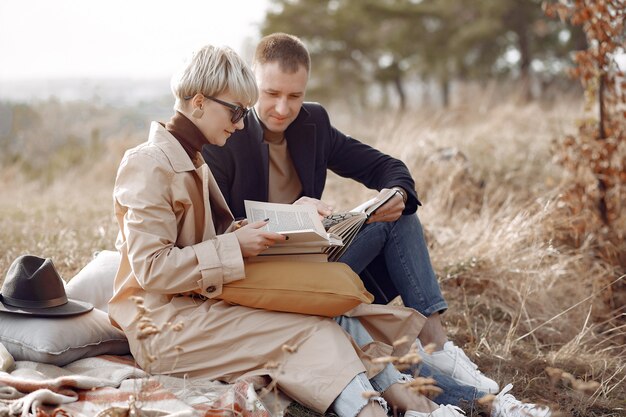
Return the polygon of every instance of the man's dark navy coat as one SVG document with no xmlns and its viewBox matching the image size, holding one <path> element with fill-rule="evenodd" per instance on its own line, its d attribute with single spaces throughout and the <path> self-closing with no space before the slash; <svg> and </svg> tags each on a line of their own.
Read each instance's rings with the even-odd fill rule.
<svg viewBox="0 0 626 417">
<path fill-rule="evenodd" d="M 340 132 L 331 125 L 328 115 L 324 108 L 316 103 L 304 103 L 298 116 L 285 131 L 288 149 L 301 182 L 304 196 L 321 199 L 329 169 L 339 175 L 359 182 L 369 188 L 378 190 L 399 185 L 409 193 L 404 215 L 416 212 L 419 203 L 414 187 L 414 182 L 405 164 L 399 160 L 389 156 Z M 245 128 L 235 132 L 223 147 L 212 145 L 205 145 L 202 153 L 236 219 L 245 217 L 244 200 L 268 201 L 269 152 L 268 145 L 263 142 L 263 132 L 261 124 L 254 111 L 250 111 L 245 120 Z"/>
<path fill-rule="evenodd" d="M 304 196 L 321 199 L 329 169 L 339 175 L 359 182 L 371 189 L 377 190 L 399 186 L 408 192 L 408 199 L 403 214 L 413 214 L 420 204 L 414 188 L 414 182 L 405 164 L 399 160 L 391 157 L 342 133 L 331 125 L 328 114 L 322 106 L 316 103 L 304 103 L 298 116 L 285 131 L 288 149 L 301 182 Z M 263 129 L 255 112 L 250 110 L 245 120 L 245 128 L 234 133 L 223 147 L 204 145 L 202 153 L 236 219 L 245 217 L 244 200 L 268 201 L 269 151 L 268 145 L 263 142 Z M 376 303 L 387 303 L 397 296 L 398 292 L 389 279 L 383 255 L 379 255 L 360 275 L 369 291 L 374 294 Z"/>
</svg>

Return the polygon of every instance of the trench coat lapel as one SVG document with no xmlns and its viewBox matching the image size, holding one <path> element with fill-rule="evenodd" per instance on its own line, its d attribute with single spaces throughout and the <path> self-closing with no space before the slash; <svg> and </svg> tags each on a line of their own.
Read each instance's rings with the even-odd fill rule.
<svg viewBox="0 0 626 417">
<path fill-rule="evenodd" d="M 210 180 L 209 179 L 210 171 L 205 164 L 197 168 L 194 172 L 201 178 L 203 201 L 205 205 L 205 210 L 203 234 L 202 239 L 204 241 L 216 235 L 216 230 L 213 217 L 215 217 L 216 213 L 212 208 L 210 200 L 212 192 L 209 189 Z"/>
<path fill-rule="evenodd" d="M 204 200 L 210 207 L 211 216 L 205 216 L 205 240 L 217 235 L 225 233 L 232 223 L 234 218 L 222 194 L 216 181 L 207 164 L 203 164 L 199 169 L 202 169 L 202 177 Z M 210 227 L 213 231 L 208 231 Z M 203 158 L 199 155 L 201 159 Z"/>
<path fill-rule="evenodd" d="M 204 224 L 203 241 L 225 232 L 233 221 L 233 217 L 226 203 L 214 177 L 201 155 L 198 153 L 196 157 L 196 167 L 183 148 L 178 142 L 164 127 L 157 123 L 153 123 L 151 127 L 151 133 L 150 138 L 167 156 L 175 172 L 183 172 L 188 171 L 197 176 L 201 180 L 203 200 L 205 208 L 204 213 Z"/>
<path fill-rule="evenodd" d="M 316 155 L 316 126 L 312 123 L 306 123 L 310 113 L 305 109 L 301 108 L 300 114 L 287 130 L 286 133 L 287 146 L 295 168 L 299 176 L 302 187 L 302 195 L 315 195 L 314 188 L 314 179 Z"/>
</svg>

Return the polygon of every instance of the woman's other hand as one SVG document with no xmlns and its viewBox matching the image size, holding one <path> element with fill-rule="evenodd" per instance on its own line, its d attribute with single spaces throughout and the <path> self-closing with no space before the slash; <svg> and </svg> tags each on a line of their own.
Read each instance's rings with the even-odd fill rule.
<svg viewBox="0 0 626 417">
<path fill-rule="evenodd" d="M 278 233 L 262 230 L 263 227 L 267 225 L 268 221 L 257 221 L 257 222 L 246 224 L 233 232 L 238 239 L 242 254 L 243 257 L 249 257 L 257 255 L 277 242 L 286 240 L 286 237 Z"/>
</svg>

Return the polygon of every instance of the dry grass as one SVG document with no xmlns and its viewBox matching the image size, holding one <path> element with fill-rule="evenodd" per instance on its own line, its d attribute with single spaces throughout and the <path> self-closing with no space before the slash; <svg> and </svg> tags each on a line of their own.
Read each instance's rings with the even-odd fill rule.
<svg viewBox="0 0 626 417">
<path fill-rule="evenodd" d="M 565 176 L 551 161 L 552 141 L 574 132 L 583 105 L 571 96 L 558 103 L 519 104 L 514 101 L 500 102 L 488 97 L 470 106 L 458 106 L 448 111 L 415 111 L 404 114 L 372 113 L 351 116 L 344 112 L 331 112 L 339 128 L 405 161 L 413 173 L 422 202 L 419 214 L 428 238 L 432 259 L 451 309 L 444 315 L 450 337 L 463 347 L 488 375 L 496 378 L 502 385 L 512 381 L 516 397 L 551 405 L 567 416 L 626 416 L 626 313 L 614 286 L 612 294 L 606 287 L 624 271 L 598 258 L 596 240 L 589 236 L 576 247 L 565 245 L 557 232 L 571 223 L 556 202 Z M 6 271 L 12 259 L 27 252 L 52 258 L 63 276 L 68 279 L 87 263 L 95 250 L 113 248 L 116 231 L 112 213 L 111 193 L 116 166 L 124 149 L 146 138 L 147 126 L 101 138 L 97 154 L 88 148 L 72 167 L 34 181 L 31 167 L 27 176 L 19 163 L 4 165 L 0 173 L 0 271 Z M 339 208 L 348 208 L 372 193 L 349 181 L 331 175 L 324 198 Z M 596 390 L 593 384 L 581 384 L 589 380 L 601 383 Z"/>
</svg>

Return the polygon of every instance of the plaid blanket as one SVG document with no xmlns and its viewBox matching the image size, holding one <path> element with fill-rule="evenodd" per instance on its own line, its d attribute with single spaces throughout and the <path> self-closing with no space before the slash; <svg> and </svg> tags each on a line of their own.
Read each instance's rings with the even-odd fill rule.
<svg viewBox="0 0 626 417">
<path fill-rule="evenodd" d="M 18 361 L 12 373 L 0 372 L 0 416 L 72 417 L 171 416 L 243 417 L 270 417 L 274 414 L 281 414 L 290 401 L 282 394 L 265 396 L 262 401 L 256 394 L 254 381 L 243 380 L 231 385 L 200 378 L 192 379 L 150 375 L 135 366 L 132 357 L 104 356 L 82 359 L 62 367 L 27 361 Z"/>
</svg>

